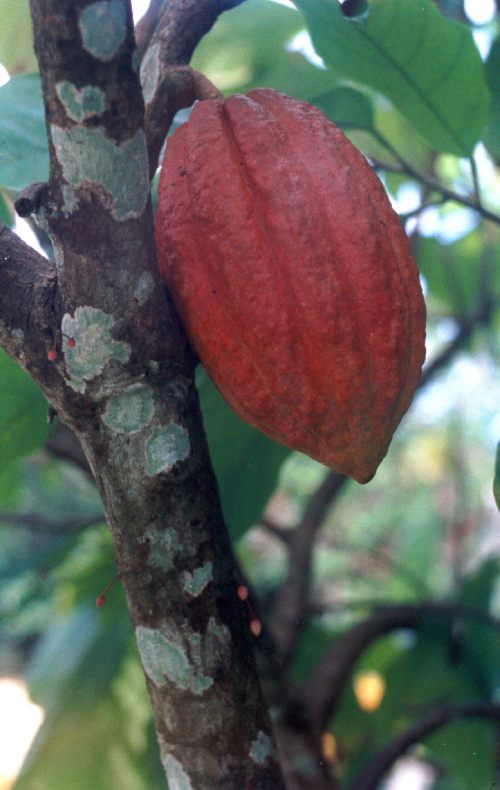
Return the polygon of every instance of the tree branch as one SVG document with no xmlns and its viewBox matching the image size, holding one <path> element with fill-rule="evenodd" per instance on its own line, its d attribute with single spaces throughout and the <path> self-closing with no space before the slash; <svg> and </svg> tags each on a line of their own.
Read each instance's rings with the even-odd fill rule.
<svg viewBox="0 0 500 790">
<path fill-rule="evenodd" d="M 445 704 L 439 705 L 428 711 L 421 720 L 413 725 L 396 737 L 368 763 L 350 785 L 350 790 L 376 790 L 381 780 L 397 759 L 406 753 L 410 747 L 419 742 L 436 730 L 448 724 L 465 719 L 490 719 L 500 732 L 500 705 L 489 702 L 473 702 L 460 705 Z"/>
<path fill-rule="evenodd" d="M 500 622 L 480 610 L 464 607 L 451 603 L 430 602 L 416 605 L 404 604 L 377 608 L 370 616 L 355 625 L 335 641 L 324 653 L 313 670 L 299 695 L 309 718 L 314 724 L 317 731 L 322 733 L 333 715 L 347 681 L 357 660 L 374 640 L 392 631 L 404 628 L 418 629 L 422 625 L 428 623 L 431 618 L 473 619 L 482 621 L 485 625 L 500 630 Z"/>
<path fill-rule="evenodd" d="M 58 422 L 51 432 L 45 444 L 45 449 L 50 455 L 57 459 L 67 461 L 74 465 L 84 472 L 87 477 L 94 482 L 94 477 L 86 456 L 77 437 L 65 423 Z"/>
<path fill-rule="evenodd" d="M 197 100 L 216 98 L 221 95 L 208 79 L 187 66 L 197 43 L 211 28 L 221 13 L 240 4 L 242 0 L 158 0 L 153 0 L 148 11 L 137 26 L 136 34 L 141 62 L 140 74 L 146 108 L 145 121 L 151 178 L 154 174 L 165 138 L 177 111 L 190 106 Z"/>
<path fill-rule="evenodd" d="M 44 182 L 34 182 L 26 187 L 15 202 L 15 208 L 19 217 L 25 218 L 37 212 L 41 206 L 47 189 L 47 184 Z"/>
<path fill-rule="evenodd" d="M 149 6 L 144 14 L 135 27 L 136 57 L 140 63 L 149 44 L 159 22 L 165 10 L 167 0 L 150 0 Z"/>
<path fill-rule="evenodd" d="M 493 311 L 489 311 L 487 315 L 482 311 L 470 319 L 465 318 L 460 320 L 458 331 L 452 340 L 446 346 L 424 369 L 422 373 L 422 387 L 424 386 L 440 372 L 444 368 L 448 365 L 457 352 L 466 344 L 479 324 L 487 323 L 491 317 Z"/>
<path fill-rule="evenodd" d="M 152 62 L 153 58 L 158 58 L 159 50 L 152 46 L 147 52 L 141 67 L 141 79 L 146 103 L 145 118 L 145 128 L 148 147 L 149 172 L 152 179 L 158 165 L 159 157 L 168 131 L 178 110 L 189 107 L 197 100 L 220 98 L 220 93 L 206 77 L 187 66 L 163 66 L 161 74 L 152 86 L 150 77 L 160 66 Z"/>
<path fill-rule="evenodd" d="M 274 616 L 271 628 L 277 649 L 282 660 L 286 663 L 290 660 L 300 632 L 309 609 L 309 604 L 312 568 L 312 554 L 318 531 L 322 524 L 326 513 L 335 498 L 343 488 L 348 478 L 341 474 L 329 472 L 309 500 L 301 520 L 290 535 L 288 569 L 286 578 L 277 590 L 273 608 Z"/>
<path fill-rule="evenodd" d="M 90 516 L 91 517 L 63 521 L 55 519 L 49 519 L 41 514 L 37 513 L 28 513 L 0 512 L 0 522 L 9 526 L 28 530 L 34 533 L 43 533 L 51 535 L 72 534 L 103 523 L 104 519 L 102 515 Z"/>
<path fill-rule="evenodd" d="M 162 63 L 174 65 L 183 65 L 188 64 L 199 41 L 210 31 L 220 14 L 241 4 L 245 0 L 169 0 L 151 38 L 151 46 L 159 45 L 161 54 L 160 59 Z"/>
<path fill-rule="evenodd" d="M 53 346 L 58 330 L 54 315 L 56 302 L 57 278 L 54 266 L 22 241 L 19 237 L 6 227 L 0 225 L 0 342 L 7 352 L 37 380 L 46 379 L 50 387 L 57 387 L 58 373 L 48 363 L 47 352 Z"/>
<path fill-rule="evenodd" d="M 440 182 L 422 172 L 415 169 L 408 161 L 403 158 L 384 136 L 379 133 L 375 133 L 374 136 L 394 157 L 398 164 L 394 165 L 370 156 L 370 160 L 375 168 L 379 168 L 386 171 L 396 173 L 404 173 L 408 175 L 425 186 L 433 192 L 437 192 L 447 200 L 453 201 L 478 212 L 483 218 L 496 224 L 500 224 L 500 216 L 490 211 L 483 206 L 476 195 L 472 198 L 457 192 L 447 187 Z"/>
</svg>

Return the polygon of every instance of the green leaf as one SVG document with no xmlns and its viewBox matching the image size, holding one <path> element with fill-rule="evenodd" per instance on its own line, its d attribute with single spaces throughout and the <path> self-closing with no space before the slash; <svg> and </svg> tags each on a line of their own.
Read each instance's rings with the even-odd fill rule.
<svg viewBox="0 0 500 790">
<path fill-rule="evenodd" d="M 497 629 L 477 616 L 463 619 L 459 634 L 460 658 L 466 658 L 474 666 L 477 681 L 481 683 L 483 696 L 488 697 L 495 694 L 500 680 L 500 669 L 498 661 L 498 654 L 500 647 L 500 635 Z M 497 558 L 488 558 L 481 565 L 465 578 L 458 592 L 457 603 L 476 611 L 482 611 L 487 615 L 496 599 L 496 586 L 499 578 L 500 564 Z"/>
<path fill-rule="evenodd" d="M 481 692 L 477 679 L 477 667 L 468 655 L 456 661 L 453 654 L 454 634 L 452 620 L 437 616 L 424 620 L 416 633 L 404 632 L 394 636 L 382 637 L 370 645 L 354 668 L 354 672 L 361 668 L 379 670 L 385 681 L 385 693 L 379 708 L 371 713 L 361 711 L 355 699 L 351 683 L 346 684 L 334 725 L 335 734 L 341 744 L 344 739 L 348 742 L 351 756 L 346 785 L 356 785 L 353 776 L 377 750 L 428 713 L 433 706 L 442 703 L 461 703 L 479 699 Z M 444 764 L 455 782 L 452 788 L 487 788 L 493 775 L 495 730 L 490 722 L 478 721 L 452 724 L 423 739 L 424 748 L 429 749 L 429 758 L 439 764 Z M 379 654 L 382 644 L 388 641 L 393 643 L 385 654 Z M 465 779 L 463 787 L 459 782 Z"/>
<path fill-rule="evenodd" d="M 45 707 L 45 720 L 32 748 L 16 786 L 17 790 L 34 787 L 46 790 L 70 787 L 75 790 L 122 788 L 126 790 L 165 790 L 165 781 L 152 725 L 152 713 L 126 607 L 123 593 L 116 589 L 109 595 L 105 606 L 98 610 L 89 600 L 74 607 L 64 616 L 53 616 L 41 638 L 32 650 L 25 672 L 33 699 Z M 81 581 L 91 585 L 93 577 L 84 573 Z"/>
<path fill-rule="evenodd" d="M 285 42 L 301 29 L 301 17 L 296 11 L 265 0 L 248 0 L 229 14 L 223 14 L 217 22 L 213 29 L 200 43 L 196 50 L 193 60 L 193 66 L 207 75 L 222 90 L 233 92 L 254 81 L 257 70 L 261 76 L 284 48 Z"/>
<path fill-rule="evenodd" d="M 372 103 L 368 97 L 358 91 L 348 87 L 339 87 L 313 98 L 311 102 L 339 127 L 347 129 L 362 129 L 371 132 L 374 128 L 374 119 Z"/>
<path fill-rule="evenodd" d="M 495 464 L 494 477 L 493 488 L 493 492 L 496 504 L 498 509 L 500 510 L 500 442 L 498 442 L 497 446 Z"/>
<path fill-rule="evenodd" d="M 47 402 L 38 388 L 24 371 L 0 348 L 0 502 L 3 507 L 9 504 L 18 484 L 18 460 L 44 444 L 50 430 L 47 420 Z"/>
<path fill-rule="evenodd" d="M 15 785 L 16 790 L 52 790 L 66 788 L 73 790 L 115 790 L 166 790 L 166 783 L 153 730 L 144 680 L 139 665 L 137 677 L 131 678 L 130 671 L 125 679 L 128 683 L 128 695 L 120 700 L 115 692 L 98 700 L 93 708 L 80 709 L 70 708 L 54 722 L 46 720 L 36 740 L 27 764 Z M 101 653 L 101 661 L 106 661 L 106 649 Z"/>
<path fill-rule="evenodd" d="M 425 739 L 425 743 L 429 748 L 430 752 L 429 756 L 439 762 L 443 770 L 450 780 L 449 790 L 469 790 L 473 788 L 486 788 L 495 787 L 495 724 L 490 720 L 478 718 L 477 720 L 465 719 L 438 729 L 435 733 Z"/>
<path fill-rule="evenodd" d="M 460 589 L 458 591 L 457 603 L 462 604 L 467 607 L 488 611 L 500 573 L 500 563 L 497 557 L 491 557 L 486 560 L 463 579 Z M 473 620 L 467 620 L 466 623 L 471 622 L 486 630 L 491 630 L 495 638 L 500 642 L 500 635 L 496 629 L 489 629 L 485 623 L 481 622 L 478 623 Z"/>
<path fill-rule="evenodd" d="M 290 451 L 286 448 L 276 444 L 238 418 L 224 401 L 204 371 L 200 369 L 197 380 L 206 433 L 214 469 L 218 480 L 223 510 L 232 539 L 236 540 L 260 517 L 264 506 L 274 490 L 280 466 Z"/>
<path fill-rule="evenodd" d="M 4 352 L 0 350 L 0 488 L 3 475 L 9 473 L 10 466 L 23 456 L 42 446 L 46 439 L 50 429 L 47 423 L 47 403 L 41 392 L 22 369 Z"/>
<path fill-rule="evenodd" d="M 309 63 L 301 53 L 290 50 L 289 44 L 303 28 L 302 16 L 294 9 L 266 0 L 247 0 L 228 14 L 222 14 L 213 28 L 197 47 L 192 63 L 193 67 L 205 74 L 216 84 L 223 93 L 245 92 L 255 87 L 264 86 L 288 93 L 298 99 L 311 101 L 311 97 L 332 88 L 332 74 Z"/>
<path fill-rule="evenodd" d="M 4 351 L 0 349 L 0 501 L 4 507 L 9 504 L 18 482 L 18 460 L 44 444 L 50 430 L 47 420 L 47 402 L 41 392 L 21 367 L 14 362 Z"/>
<path fill-rule="evenodd" d="M 488 106 L 488 92 L 485 84 L 483 65 L 468 28 L 444 18 L 430 0 L 373 0 L 367 16 L 353 20 L 345 19 L 337 0 L 296 0 L 296 4 L 303 12 L 317 52 L 338 75 L 370 86 L 387 96 L 423 137 L 436 149 L 462 156 L 470 155 L 484 125 Z"/>
<path fill-rule="evenodd" d="M 32 27 L 28 0 L 2 0 L 0 7 L 0 61 L 11 74 L 28 71 L 34 71 L 37 67 L 37 63 L 33 48 Z"/>
<path fill-rule="evenodd" d="M 0 187 L 19 191 L 28 184 L 37 181 L 45 181 L 48 176 L 48 148 L 46 136 L 40 80 L 37 75 L 30 74 L 13 78 L 0 88 Z"/>
<path fill-rule="evenodd" d="M 480 299 L 483 282 L 488 284 L 488 288 L 494 295 L 500 288 L 500 248 L 496 244 L 485 245 L 484 237 L 479 229 L 475 229 L 454 243 L 444 244 L 433 238 L 419 238 L 415 248 L 415 256 L 420 270 L 426 279 L 431 294 L 453 313 L 466 314 L 476 311 Z"/>
<path fill-rule="evenodd" d="M 89 604 L 72 610 L 68 616 L 50 625 L 38 643 L 26 669 L 26 676 L 29 683 L 31 693 L 36 702 L 43 705 L 49 715 L 65 703 L 64 696 L 68 689 L 72 685 L 87 652 L 91 649 L 97 638 L 99 630 L 99 612 Z"/>
<path fill-rule="evenodd" d="M 500 162 L 500 37 L 495 39 L 485 64 L 485 74 L 491 97 L 491 104 L 486 126 L 484 139 L 488 149 L 497 162 Z"/>
</svg>

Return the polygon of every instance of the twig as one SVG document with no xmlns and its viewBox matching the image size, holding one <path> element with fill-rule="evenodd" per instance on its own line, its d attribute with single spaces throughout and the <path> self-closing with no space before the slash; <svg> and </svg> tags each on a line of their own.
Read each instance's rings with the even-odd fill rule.
<svg viewBox="0 0 500 790">
<path fill-rule="evenodd" d="M 26 244 L 15 234 L 5 226 L 0 226 L 0 318 L 0 344 L 24 367 L 33 375 L 38 375 L 46 379 L 49 385 L 55 385 L 58 375 L 56 369 L 47 365 L 47 350 L 53 343 L 54 335 L 57 330 L 54 318 L 54 306 L 56 298 L 57 278 L 54 265 Z"/>
<path fill-rule="evenodd" d="M 283 531 L 264 519 L 261 523 L 288 546 L 289 554 L 287 577 L 276 592 L 273 610 L 274 614 L 272 629 L 277 648 L 283 660 L 288 662 L 299 634 L 312 610 L 309 599 L 311 583 L 311 559 L 315 541 L 326 512 L 348 479 L 340 475 L 329 473 L 310 500 L 300 523 L 291 531 Z M 486 325 L 491 319 L 494 313 L 495 299 L 488 287 L 482 287 L 480 305 L 470 318 L 461 318 L 457 334 L 436 358 L 424 368 L 419 385 L 419 389 L 425 387 L 449 362 L 453 356 L 469 339 L 475 329 L 480 325 Z"/>
<path fill-rule="evenodd" d="M 265 514 L 259 518 L 258 525 L 280 541 L 284 545 L 289 546 L 291 542 L 292 530 L 291 530 L 276 523 Z"/>
<path fill-rule="evenodd" d="M 472 155 L 469 160 L 471 169 L 471 173 L 475 199 L 477 204 L 480 205 L 482 204 L 481 197 L 481 191 L 478 173 L 477 166 L 475 158 Z"/>
<path fill-rule="evenodd" d="M 81 469 L 90 480 L 94 481 L 94 477 L 82 447 L 77 437 L 71 429 L 64 424 L 59 422 L 50 433 L 45 445 L 46 450 L 55 458 L 69 462 Z"/>
<path fill-rule="evenodd" d="M 15 208 L 19 217 L 24 218 L 38 211 L 42 203 L 47 191 L 47 183 L 43 182 L 36 182 L 23 189 L 19 197 L 15 202 Z"/>
<path fill-rule="evenodd" d="M 158 161 L 167 133 L 178 110 L 189 107 L 197 100 L 220 98 L 221 94 L 206 77 L 187 66 L 169 66 L 162 69 L 157 81 L 152 86 L 148 81 L 151 68 L 159 69 L 158 63 L 153 67 L 149 59 L 159 57 L 159 50 L 152 46 L 146 54 L 141 67 L 141 79 L 146 103 L 145 114 L 145 128 L 148 150 L 150 179 L 152 178 L 158 166 Z"/>
<path fill-rule="evenodd" d="M 373 136 L 393 155 L 398 164 L 396 165 L 380 160 L 376 157 L 370 156 L 370 160 L 376 168 L 380 168 L 389 172 L 400 173 L 405 173 L 424 185 L 432 191 L 440 193 L 447 200 L 454 201 L 478 212 L 482 217 L 495 223 L 500 225 L 500 216 L 488 210 L 476 198 L 471 198 L 456 192 L 424 173 L 414 168 L 408 161 L 404 159 L 385 137 L 376 131 Z"/>
<path fill-rule="evenodd" d="M 343 474 L 329 472 L 309 501 L 300 523 L 296 526 L 290 538 L 288 570 L 286 578 L 276 593 L 272 631 L 276 645 L 282 660 L 286 662 L 290 659 L 300 631 L 304 623 L 309 606 L 312 554 L 317 533 L 328 509 L 348 480 Z"/>
<path fill-rule="evenodd" d="M 500 730 L 500 705 L 489 702 L 472 702 L 459 705 L 445 704 L 438 705 L 427 712 L 422 719 L 397 736 L 370 761 L 350 784 L 349 790 L 376 790 L 381 780 L 397 759 L 406 753 L 411 746 L 419 742 L 436 730 L 447 724 L 465 719 L 484 719 L 491 720 Z"/>
<path fill-rule="evenodd" d="M 262 524 L 287 545 L 289 553 L 287 576 L 276 592 L 273 610 L 274 616 L 271 628 L 278 652 L 286 663 L 292 654 L 299 634 L 312 610 L 310 604 L 311 570 L 311 558 L 318 532 L 327 511 L 347 480 L 344 476 L 330 472 L 312 496 L 300 522 L 292 531 L 283 531 L 263 518 Z M 495 300 L 488 288 L 482 288 L 481 303 L 471 318 L 461 318 L 457 334 L 436 358 L 424 368 L 419 385 L 419 389 L 424 388 L 433 377 L 447 365 L 453 356 L 469 339 L 473 332 L 478 326 L 487 324 L 493 316 Z"/>
<path fill-rule="evenodd" d="M 404 213 L 399 214 L 400 218 L 403 223 L 412 218 L 417 217 L 428 208 L 439 207 L 443 205 L 447 200 L 443 197 L 442 198 L 435 200 L 423 203 L 416 207 L 416 208 Z"/>
<path fill-rule="evenodd" d="M 435 359 L 424 367 L 419 385 L 419 389 L 425 387 L 451 360 L 457 351 L 467 343 L 475 329 L 479 326 L 486 326 L 492 319 L 495 309 L 495 296 L 489 290 L 483 289 L 480 298 L 480 303 L 476 310 L 471 317 L 462 317 L 458 319 L 458 329 L 455 336 L 435 358 Z"/>
<path fill-rule="evenodd" d="M 66 533 L 70 534 L 75 533 L 104 522 L 105 518 L 103 514 L 79 519 L 63 521 L 49 519 L 38 513 L 26 513 L 0 512 L 0 522 L 12 527 L 26 529 L 34 533 L 45 533 L 53 535 L 60 535 Z"/>
<path fill-rule="evenodd" d="M 353 667 L 359 657 L 374 640 L 387 633 L 403 628 L 417 629 L 428 622 L 432 618 L 459 619 L 472 619 L 481 622 L 500 631 L 500 622 L 486 613 L 470 608 L 451 603 L 432 602 L 419 604 L 404 604 L 376 608 L 370 616 L 355 625 L 335 641 L 324 653 L 312 672 L 300 693 L 300 697 L 311 721 L 313 721 L 318 732 L 323 731 L 334 712 Z"/>
<path fill-rule="evenodd" d="M 370 161 L 378 168 L 391 172 L 400 174 L 405 173 L 426 186 L 433 191 L 440 193 L 446 200 L 453 201 L 478 212 L 483 218 L 500 225 L 500 216 L 490 211 L 483 206 L 478 204 L 475 200 L 459 193 L 449 188 L 421 172 L 415 169 L 407 163 L 397 166 L 382 161 L 374 157 L 370 157 Z"/>
<path fill-rule="evenodd" d="M 151 178 L 157 168 L 159 156 L 168 130 L 177 111 L 190 106 L 197 100 L 217 98 L 221 95 L 207 78 L 191 69 L 187 65 L 198 42 L 211 28 L 221 13 L 241 4 L 244 0 L 171 0 L 167 3 L 158 0 L 151 5 L 145 19 L 139 23 L 136 33 L 141 59 L 140 74 L 146 109 L 145 122 Z"/>
<path fill-rule="evenodd" d="M 135 36 L 137 57 L 140 63 L 149 44 L 166 6 L 167 0 L 151 0 L 148 8 L 135 27 Z"/>
<path fill-rule="evenodd" d="M 161 50 L 161 60 L 162 64 L 183 65 L 189 63 L 195 48 L 200 40 L 207 34 L 221 13 L 241 4 L 245 0 L 169 0 L 167 5 L 157 25 L 150 45 L 160 44 Z"/>
</svg>

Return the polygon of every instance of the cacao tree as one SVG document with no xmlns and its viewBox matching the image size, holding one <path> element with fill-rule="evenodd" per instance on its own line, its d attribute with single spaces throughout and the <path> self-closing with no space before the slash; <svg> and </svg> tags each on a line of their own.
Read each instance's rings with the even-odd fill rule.
<svg viewBox="0 0 500 790">
<path fill-rule="evenodd" d="M 461 3 L 403 0 L 294 0 L 153 0 L 134 28 L 132 3 L 121 0 L 8 0 L 0 12 L 0 58 L 11 78 L 0 89 L 0 281 L 0 402 L 2 409 L 0 492 L 2 675 L 22 671 L 46 716 L 15 787 L 130 788 L 378 788 L 403 758 L 415 761 L 429 788 L 487 788 L 499 778 L 497 676 L 500 622 L 495 609 L 499 543 L 492 536 L 496 382 L 491 362 L 498 357 L 499 87 L 498 19 L 475 23 Z M 369 163 L 337 132 L 346 159 L 327 159 L 327 144 L 313 132 L 319 111 L 350 137 Z M 421 376 L 423 313 L 415 272 L 406 292 L 400 285 L 413 265 L 403 227 L 421 273 L 427 305 L 427 361 Z M 199 363 L 199 356 L 231 406 L 264 433 L 331 465 L 331 469 L 273 442 L 231 413 Z M 232 338 L 254 327 L 253 367 L 244 368 Z M 250 99 L 277 112 L 263 134 L 246 114 Z M 328 244 L 343 281 L 338 304 L 328 299 Z M 415 399 L 373 481 L 363 488 L 343 474 L 365 482 L 373 475 L 417 386 Z M 236 120 L 228 133 L 227 119 L 238 102 L 250 153 L 245 161 Z M 273 204 L 279 207 L 263 235 L 247 235 Z M 292 165 L 283 167 L 287 123 L 294 129 Z M 288 119 L 287 102 L 307 115 L 311 130 Z M 158 189 L 166 135 L 186 120 L 192 118 L 172 139 Z M 334 416 L 316 398 L 323 384 L 335 403 Z M 207 281 L 195 275 L 193 261 L 214 267 Z M 208 127 L 209 106 L 226 119 L 220 128 Z M 308 428 L 307 442 L 295 440 L 298 416 Z M 279 260 L 281 288 L 266 276 Z M 247 211 L 237 177 L 254 197 Z M 366 395 L 368 368 L 377 398 Z M 379 182 L 400 212 L 400 226 Z M 234 143 L 237 158 L 219 154 Z M 197 156 L 203 169 L 189 175 Z M 337 410 L 348 427 L 339 431 Z"/>
</svg>

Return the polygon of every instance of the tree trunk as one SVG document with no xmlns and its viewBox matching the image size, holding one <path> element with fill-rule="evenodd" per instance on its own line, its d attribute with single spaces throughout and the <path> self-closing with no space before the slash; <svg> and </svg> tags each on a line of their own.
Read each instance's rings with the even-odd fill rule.
<svg viewBox="0 0 500 790">
<path fill-rule="evenodd" d="M 162 760 L 171 788 L 283 788 L 271 726 L 259 683 L 245 606 L 237 598 L 238 576 L 207 451 L 193 378 L 194 360 L 174 310 L 157 274 L 149 179 L 162 131 L 156 106 L 154 132 L 145 135 L 143 98 L 135 63 L 132 18 L 129 0 L 31 0 L 36 50 L 42 78 L 50 156 L 49 184 L 37 186 L 29 200 L 54 244 L 55 266 L 31 251 L 5 228 L 0 231 L 0 342 L 35 379 L 59 415 L 80 438 L 101 494 L 151 699 Z M 172 31 L 198 7 L 199 36 L 206 32 L 220 11 L 238 3 L 179 2 L 156 4 Z M 169 120 L 180 104 L 190 103 L 188 72 L 181 67 L 162 96 L 172 99 L 161 116 Z M 183 43 L 179 40 L 174 61 L 180 63 Z"/>
</svg>

